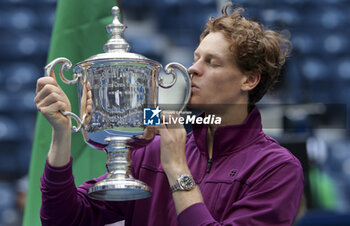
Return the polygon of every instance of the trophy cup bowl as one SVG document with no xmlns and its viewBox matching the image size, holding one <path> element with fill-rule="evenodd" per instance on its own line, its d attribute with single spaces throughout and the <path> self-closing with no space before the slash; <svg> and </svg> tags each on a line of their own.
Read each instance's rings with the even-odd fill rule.
<svg viewBox="0 0 350 226">
<path fill-rule="evenodd" d="M 107 31 L 113 36 L 104 46 L 105 53 L 96 55 L 76 64 L 73 68 L 73 79 L 69 80 L 64 75 L 62 71 L 72 69 L 72 63 L 67 59 L 62 57 L 54 60 L 45 67 L 45 75 L 49 77 L 55 66 L 60 64 L 59 75 L 63 82 L 70 85 L 77 83 L 80 117 L 73 113 L 61 111 L 61 113 L 76 120 L 78 126 L 72 126 L 72 131 L 77 132 L 81 130 L 85 142 L 95 149 L 107 152 L 107 161 L 106 166 L 108 174 L 106 178 L 89 189 L 88 194 L 93 199 L 113 201 L 119 201 L 143 199 L 151 196 L 151 189 L 144 183 L 133 178 L 129 173 L 130 161 L 130 144 L 138 136 L 143 134 L 146 127 L 143 120 L 143 108 L 155 107 L 159 106 L 159 89 L 166 89 L 171 87 L 178 81 L 178 76 L 182 75 L 185 81 L 183 88 L 183 95 L 179 97 L 181 99 L 181 103 L 177 110 L 182 111 L 190 98 L 191 86 L 191 81 L 186 68 L 179 63 L 171 63 L 163 68 L 160 63 L 137 54 L 128 52 L 129 45 L 121 36 L 125 26 L 119 22 L 119 7 L 112 7 L 112 13 L 114 17 L 113 22 L 106 27 Z M 92 111 L 87 113 L 87 92 L 90 88 L 92 95 Z M 164 83 L 164 75 L 171 78 L 168 84 Z"/>
</svg>

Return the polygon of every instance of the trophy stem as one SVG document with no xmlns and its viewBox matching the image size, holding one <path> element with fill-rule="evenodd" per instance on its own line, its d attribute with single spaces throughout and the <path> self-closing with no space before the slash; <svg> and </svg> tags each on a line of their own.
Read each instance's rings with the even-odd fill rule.
<svg viewBox="0 0 350 226">
<path fill-rule="evenodd" d="M 107 171 L 108 173 L 107 178 L 114 178 L 112 179 L 120 178 L 118 179 L 127 178 L 132 178 L 130 175 L 130 160 L 129 156 L 130 152 L 129 148 L 127 147 L 125 143 L 115 142 L 111 142 L 107 151 L 106 149 L 107 157 L 107 161 L 106 165 Z"/>
<path fill-rule="evenodd" d="M 127 143 L 130 138 L 126 137 L 112 137 L 105 140 L 108 144 L 105 150 L 107 154 L 107 161 L 106 166 L 108 173 L 107 177 L 103 180 L 97 183 L 89 189 L 88 194 L 91 198 L 100 200 L 109 201 L 119 201 L 136 200 L 151 197 L 151 189 L 144 183 L 140 181 L 133 178 L 130 173 L 130 160 L 129 155 L 130 151 Z"/>
</svg>

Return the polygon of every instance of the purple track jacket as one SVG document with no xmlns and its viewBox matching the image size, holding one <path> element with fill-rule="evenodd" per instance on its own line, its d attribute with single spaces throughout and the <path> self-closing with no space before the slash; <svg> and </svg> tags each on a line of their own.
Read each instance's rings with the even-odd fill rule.
<svg viewBox="0 0 350 226">
<path fill-rule="evenodd" d="M 209 162 L 206 141 L 207 125 L 194 125 L 192 132 L 188 134 L 186 146 L 186 156 L 191 173 L 200 189 L 205 202 L 192 205 L 177 215 L 169 184 L 165 173 L 162 168 L 160 158 L 160 137 L 156 136 L 152 142 L 145 147 L 133 151 L 132 156 L 133 166 L 132 170 L 133 176 L 149 185 L 152 189 L 152 197 L 143 200 L 117 202 L 93 200 L 87 197 L 87 191 L 95 183 L 105 178 L 106 174 L 98 178 L 88 181 L 76 188 L 72 171 L 72 158 L 68 165 L 58 168 L 52 167 L 47 162 L 41 180 L 42 199 L 41 216 L 43 225 L 67 225 L 99 226 L 125 219 L 125 225 L 142 226 L 162 226 L 233 225 L 291 225 L 297 212 L 303 191 L 303 172 L 299 161 L 289 151 L 282 147 L 273 139 L 265 135 L 262 129 L 260 112 L 255 107 L 242 125 L 222 126 L 215 131 L 212 161 Z"/>
</svg>

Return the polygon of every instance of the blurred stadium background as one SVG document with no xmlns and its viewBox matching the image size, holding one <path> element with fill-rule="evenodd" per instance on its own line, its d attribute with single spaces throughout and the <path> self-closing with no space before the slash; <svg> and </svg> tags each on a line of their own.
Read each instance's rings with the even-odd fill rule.
<svg viewBox="0 0 350 226">
<path fill-rule="evenodd" d="M 293 51 L 287 62 L 280 79 L 274 90 L 260 102 L 266 131 L 299 157 L 304 166 L 306 181 L 305 197 L 307 213 L 296 223 L 300 225 L 320 225 L 320 221 L 329 225 L 337 225 L 345 222 L 349 223 L 350 201 L 350 165 L 349 112 L 348 107 L 350 100 L 350 1 L 342 0 L 237 0 L 233 3 L 246 8 L 245 15 L 264 24 L 266 27 L 278 30 L 293 42 Z M 33 102 L 36 79 L 43 75 L 43 68 L 46 62 L 52 28 L 55 18 L 56 0 L 0 0 L 0 186 L 0 226 L 21 225 L 22 207 L 21 203 L 27 187 L 26 182 L 30 159 L 32 142 L 37 111 Z M 204 24 L 210 16 L 218 16 L 224 0 L 122 0 L 121 5 L 124 17 L 124 22 L 128 27 L 125 33 L 125 39 L 131 44 L 131 51 L 139 53 L 164 64 L 174 61 L 190 66 Z"/>
</svg>

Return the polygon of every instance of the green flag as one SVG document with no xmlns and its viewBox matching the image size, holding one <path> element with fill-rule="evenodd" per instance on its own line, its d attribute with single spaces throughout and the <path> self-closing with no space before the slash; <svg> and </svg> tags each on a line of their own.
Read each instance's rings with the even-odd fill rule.
<svg viewBox="0 0 350 226">
<path fill-rule="evenodd" d="M 61 0 L 57 2 L 56 17 L 53 31 L 48 59 L 49 62 L 58 57 L 65 57 L 71 60 L 74 66 L 78 62 L 82 61 L 93 55 L 103 52 L 103 46 L 110 37 L 104 27 L 112 22 L 112 16 L 111 11 L 112 7 L 116 5 L 116 1 L 112 0 L 73 0 Z M 40 184 L 40 178 L 43 172 L 46 157 L 50 146 L 51 138 L 51 126 L 39 112 L 37 119 L 29 175 L 29 186 L 23 224 L 25 226 L 37 226 L 41 225 L 40 216 L 41 197 Z M 105 166 L 106 156 L 104 152 L 92 149 L 84 142 L 81 133 L 72 134 L 72 155 L 74 159 L 73 170 L 76 184 L 78 185 L 87 180 L 100 175 L 106 172 Z M 72 107 L 72 111 L 78 114 L 78 102 L 76 85 L 69 86 L 60 82 L 59 76 L 56 76 L 60 85 L 67 95 L 71 102 Z M 72 72 L 65 71 L 66 77 L 71 78 Z"/>
</svg>

